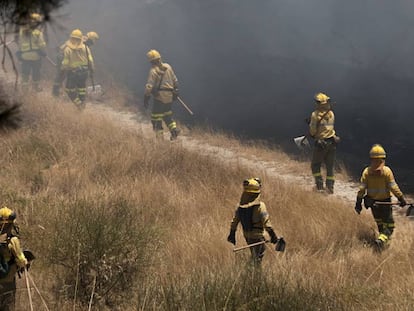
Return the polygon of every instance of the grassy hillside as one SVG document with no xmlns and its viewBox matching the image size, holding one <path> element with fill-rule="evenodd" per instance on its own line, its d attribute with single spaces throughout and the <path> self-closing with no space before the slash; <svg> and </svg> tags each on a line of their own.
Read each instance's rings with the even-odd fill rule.
<svg viewBox="0 0 414 311">
<path fill-rule="evenodd" d="M 23 128 L 2 135 L 0 149 L 0 194 L 2 203 L 17 210 L 23 244 L 38 256 L 31 269 L 31 275 L 51 310 L 86 309 L 93 291 L 92 310 L 389 310 L 411 310 L 414 306 L 412 291 L 414 281 L 411 260 L 413 253 L 413 228 L 407 219 L 399 217 L 395 220 L 397 228 L 390 249 L 379 255 L 364 245 L 374 236 L 374 223 L 368 211 L 357 217 L 350 204 L 328 197 L 320 196 L 267 176 L 265 171 L 248 170 L 237 163 L 231 166 L 220 163 L 208 156 L 187 151 L 177 143 L 157 142 L 122 128 L 99 116 L 89 109 L 81 113 L 69 104 L 55 101 L 48 96 L 26 97 L 23 109 Z M 251 176 L 261 176 L 264 184 L 262 199 L 267 204 L 276 233 L 284 236 L 288 243 L 286 252 L 282 254 L 268 248 L 264 259 L 262 273 L 255 273 L 246 265 L 248 251 L 235 254 L 226 239 L 230 222 L 241 193 L 241 180 Z M 260 145 L 241 146 L 244 152 L 267 157 L 285 157 L 275 151 Z M 18 310 L 29 309 L 24 283 L 21 279 L 18 283 Z M 233 139 L 202 136 L 221 145 L 234 145 Z M 35 310 L 41 310 L 43 304 L 39 296 L 33 291 Z M 237 238 L 239 247 L 245 244 L 239 228 Z"/>
</svg>

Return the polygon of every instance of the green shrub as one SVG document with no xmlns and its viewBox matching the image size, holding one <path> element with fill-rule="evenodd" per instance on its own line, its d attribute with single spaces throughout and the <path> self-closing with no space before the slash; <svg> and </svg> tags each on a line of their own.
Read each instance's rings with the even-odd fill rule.
<svg viewBox="0 0 414 311">
<path fill-rule="evenodd" d="M 95 202 L 88 200 L 78 200 L 65 206 L 61 206 L 50 224 L 51 241 L 48 252 L 49 262 L 61 266 L 58 287 L 64 288 L 68 298 L 73 298 L 76 285 L 78 283 L 77 294 L 81 302 L 87 302 L 93 289 L 95 290 L 95 296 L 101 305 L 114 305 L 130 294 L 129 289 L 135 281 L 144 276 L 146 270 L 151 264 L 151 250 L 157 246 L 157 234 L 154 226 L 144 223 L 140 218 L 140 207 L 132 206 L 126 201 L 121 199 L 107 201 Z M 93 287 L 96 277 L 96 285 Z"/>
</svg>

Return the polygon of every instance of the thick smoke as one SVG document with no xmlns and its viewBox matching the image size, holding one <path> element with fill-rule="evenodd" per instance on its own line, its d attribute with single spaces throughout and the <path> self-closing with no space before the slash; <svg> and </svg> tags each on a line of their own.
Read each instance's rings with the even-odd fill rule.
<svg viewBox="0 0 414 311">
<path fill-rule="evenodd" d="M 165 61 L 173 65 L 180 81 L 182 96 L 197 114 L 196 122 L 204 123 L 228 130 L 245 137 L 269 140 L 293 152 L 292 137 L 305 133 L 307 126 L 304 122 L 313 109 L 312 96 L 319 91 L 326 92 L 336 102 L 337 132 L 343 139 L 337 153 L 357 175 L 367 162 L 368 150 L 373 143 L 382 143 L 389 154 L 388 162 L 396 171 L 403 188 L 407 188 L 409 177 L 414 175 L 414 166 L 411 160 L 414 150 L 414 131 L 410 123 L 413 114 L 414 66 L 414 3 L 401 0 L 313 0 L 263 0 L 259 1 L 243 0 L 140 0 L 70 0 L 64 10 L 70 17 L 63 22 L 67 27 L 67 33 L 73 28 L 78 27 L 84 30 L 96 30 L 102 38 L 95 48 L 98 65 L 105 67 L 141 97 L 149 66 L 144 55 L 151 48 L 159 49 Z M 182 120 L 188 120 L 184 111 L 178 105 L 176 109 Z M 61 32 L 63 42 L 66 35 Z"/>
</svg>

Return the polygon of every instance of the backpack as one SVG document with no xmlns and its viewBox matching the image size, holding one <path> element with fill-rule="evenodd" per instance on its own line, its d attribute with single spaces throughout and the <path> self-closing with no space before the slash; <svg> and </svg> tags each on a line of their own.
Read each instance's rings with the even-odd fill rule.
<svg viewBox="0 0 414 311">
<path fill-rule="evenodd" d="M 10 266 L 8 262 L 5 258 L 4 255 L 5 251 L 8 251 L 8 248 L 7 243 L 1 243 L 0 246 L 0 279 L 6 278 L 10 271 Z"/>
</svg>

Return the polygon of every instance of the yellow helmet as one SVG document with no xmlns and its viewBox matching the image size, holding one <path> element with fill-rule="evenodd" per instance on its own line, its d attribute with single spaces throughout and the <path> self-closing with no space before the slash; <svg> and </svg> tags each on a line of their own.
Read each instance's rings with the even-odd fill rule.
<svg viewBox="0 0 414 311">
<path fill-rule="evenodd" d="M 386 157 L 386 153 L 384 148 L 379 144 L 374 144 L 371 149 L 369 153 L 371 159 L 385 159 Z"/>
<path fill-rule="evenodd" d="M 148 52 L 147 53 L 147 57 L 150 62 L 156 60 L 161 59 L 161 55 L 160 54 L 157 50 L 153 49 Z"/>
<path fill-rule="evenodd" d="M 16 218 L 16 213 L 7 207 L 5 206 L 1 208 L 0 209 L 0 222 L 13 222 Z"/>
<path fill-rule="evenodd" d="M 90 32 L 88 32 L 86 36 L 88 36 L 86 37 L 95 43 L 99 38 L 99 36 L 96 32 L 92 31 Z"/>
<path fill-rule="evenodd" d="M 83 36 L 81 31 L 80 29 L 76 29 L 72 31 L 70 35 L 71 38 L 82 39 Z"/>
<path fill-rule="evenodd" d="M 327 104 L 330 99 L 330 97 L 325 94 L 320 92 L 321 93 L 317 93 L 314 97 L 314 100 L 319 103 L 322 104 Z"/>
<path fill-rule="evenodd" d="M 261 191 L 261 180 L 258 178 L 251 178 L 249 179 L 245 179 L 243 182 L 243 191 L 249 193 L 260 193 Z"/>
<path fill-rule="evenodd" d="M 32 13 L 31 15 L 30 13 L 30 19 L 35 22 L 41 22 L 42 20 L 42 16 L 40 14 L 36 13 Z"/>
</svg>

